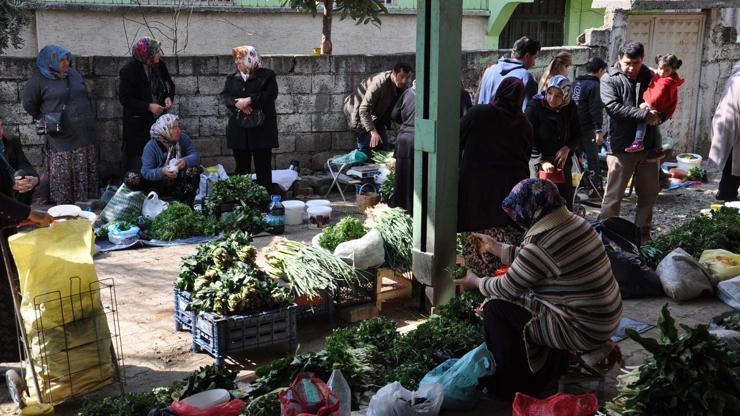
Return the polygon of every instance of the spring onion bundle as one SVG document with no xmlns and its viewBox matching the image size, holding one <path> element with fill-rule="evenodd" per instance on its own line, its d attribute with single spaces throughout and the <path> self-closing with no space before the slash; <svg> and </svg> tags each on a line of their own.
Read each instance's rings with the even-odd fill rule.
<svg viewBox="0 0 740 416">
<path fill-rule="evenodd" d="M 291 284 L 293 292 L 298 296 L 305 296 L 309 298 L 313 298 L 321 295 L 321 291 L 327 290 L 333 293 L 339 286 L 357 286 L 360 282 L 360 276 L 354 268 L 325 249 L 308 246 L 298 242 L 287 240 L 277 242 L 276 248 L 267 255 L 271 274 L 281 277 Z"/>
<path fill-rule="evenodd" d="M 381 235 L 384 242 L 386 265 L 392 269 L 398 271 L 407 271 L 411 269 L 412 263 L 412 258 L 411 251 L 413 244 L 413 229 L 412 218 L 400 208 L 389 208 L 384 205 L 379 205 L 368 212 L 368 220 L 366 225 L 377 230 Z"/>
</svg>

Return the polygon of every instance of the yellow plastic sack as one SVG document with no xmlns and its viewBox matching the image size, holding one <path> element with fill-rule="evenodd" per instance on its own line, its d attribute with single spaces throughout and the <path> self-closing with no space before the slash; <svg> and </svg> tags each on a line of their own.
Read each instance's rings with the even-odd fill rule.
<svg viewBox="0 0 740 416">
<path fill-rule="evenodd" d="M 702 252 L 699 262 L 709 269 L 713 276 L 719 281 L 723 281 L 740 275 L 740 254 L 736 254 L 726 250 L 718 249 L 714 249 L 712 250 L 706 250 Z"/>
<path fill-rule="evenodd" d="M 94 243 L 91 223 L 86 220 L 69 220 L 41 229 L 13 236 L 8 240 L 18 270 L 22 300 L 20 308 L 32 353 L 31 361 L 37 373 L 42 394 L 48 401 L 58 402 L 74 396 L 97 390 L 115 380 L 116 373 L 111 352 L 111 335 L 101 301 L 92 255 Z M 26 380 L 31 398 L 36 398 L 34 383 L 29 370 Z"/>
</svg>

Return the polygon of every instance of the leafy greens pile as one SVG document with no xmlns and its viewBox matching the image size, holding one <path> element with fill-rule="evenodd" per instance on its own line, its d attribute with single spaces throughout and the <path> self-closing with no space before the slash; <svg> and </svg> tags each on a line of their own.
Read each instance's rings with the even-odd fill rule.
<svg viewBox="0 0 740 416">
<path fill-rule="evenodd" d="M 218 205 L 233 203 L 238 204 L 242 203 L 249 207 L 260 209 L 266 208 L 270 201 L 269 195 L 266 189 L 262 186 L 252 181 L 250 177 L 246 175 L 233 175 L 227 179 L 218 181 L 213 184 L 205 201 L 205 205 L 208 212 L 214 213 Z"/>
<path fill-rule="evenodd" d="M 326 227 L 322 233 L 319 242 L 320 246 L 332 252 L 333 252 L 338 245 L 344 242 L 358 239 L 364 236 L 367 232 L 362 222 L 357 218 L 350 216 L 346 216 L 339 221 L 336 225 Z"/>
<path fill-rule="evenodd" d="M 272 309 L 286 305 L 292 301 L 289 290 L 280 286 L 278 281 L 272 278 L 255 264 L 257 249 L 251 245 L 252 240 L 249 234 L 242 232 L 234 232 L 225 241 L 201 243 L 194 254 L 183 258 L 176 287 L 192 293 L 189 309 L 195 312 L 203 311 L 226 315 Z"/>
<path fill-rule="evenodd" d="M 660 236 L 643 246 L 643 251 L 651 267 L 655 268 L 662 259 L 673 250 L 679 247 L 694 257 L 698 259 L 703 251 L 709 249 L 724 249 L 736 253 L 740 253 L 740 219 L 737 214 L 737 209 L 724 207 L 714 212 L 712 218 L 702 216 L 692 219 L 669 232 Z"/>
<path fill-rule="evenodd" d="M 740 352 L 731 350 L 721 341 L 710 333 L 707 325 L 680 326 L 686 333 L 680 336 L 666 305 L 662 310 L 657 325 L 661 333 L 661 339 L 644 338 L 632 329 L 627 329 L 627 335 L 653 355 L 643 364 L 618 378 L 619 395 L 607 407 L 624 415 L 633 414 L 659 416 L 719 415 L 740 414 Z"/>
<path fill-rule="evenodd" d="M 267 255 L 270 267 L 270 273 L 281 278 L 290 283 L 293 291 L 297 296 L 305 296 L 310 299 L 320 296 L 322 291 L 334 292 L 339 287 L 356 287 L 360 282 L 361 277 L 353 267 L 323 248 L 319 248 L 288 240 L 284 240 L 276 243 L 274 247 Z"/>
<path fill-rule="evenodd" d="M 250 207 L 243 202 L 240 202 L 233 211 L 225 213 L 221 216 L 219 223 L 219 229 L 227 235 L 237 231 L 243 231 L 253 235 L 260 233 L 266 228 L 266 223 L 259 209 L 254 207 Z"/>
<path fill-rule="evenodd" d="M 382 203 L 389 204 L 393 202 L 393 199 L 395 190 L 394 186 L 395 182 L 395 171 L 391 171 L 391 173 L 387 176 L 386 180 L 382 183 L 378 192 L 380 196 Z"/>
<path fill-rule="evenodd" d="M 289 385 L 297 374 L 304 371 L 313 372 L 324 379 L 330 375 L 333 363 L 340 363 L 353 395 L 353 408 L 357 408 L 362 393 L 371 392 L 393 381 L 400 381 L 406 388 L 415 389 L 425 374 L 437 365 L 434 359 L 434 353 L 442 350 L 468 351 L 483 343 L 482 318 L 473 311 L 482 299 L 481 294 L 467 293 L 439 308 L 438 313 L 405 335 L 398 333 L 394 321 L 381 317 L 365 320 L 355 327 L 337 329 L 327 338 L 325 350 L 315 353 L 305 353 L 275 361 L 257 370 L 258 378 L 250 395 L 256 397 Z"/>
<path fill-rule="evenodd" d="M 186 238 L 194 236 L 208 236 L 217 234 L 217 223 L 215 219 L 205 217 L 201 212 L 197 211 L 182 203 L 175 201 L 169 204 L 167 208 L 158 215 L 153 220 L 146 220 L 149 237 L 156 240 L 169 241 Z"/>
</svg>

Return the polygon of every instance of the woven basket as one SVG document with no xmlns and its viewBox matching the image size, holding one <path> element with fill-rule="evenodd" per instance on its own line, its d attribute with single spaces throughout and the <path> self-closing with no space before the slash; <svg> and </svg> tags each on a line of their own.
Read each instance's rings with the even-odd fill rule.
<svg viewBox="0 0 740 416">
<path fill-rule="evenodd" d="M 359 213 L 363 214 L 368 208 L 377 205 L 380 201 L 380 196 L 377 192 L 374 185 L 369 183 L 361 186 L 356 196 L 357 208 Z M 367 186 L 373 187 L 373 192 L 364 192 L 363 189 Z"/>
</svg>

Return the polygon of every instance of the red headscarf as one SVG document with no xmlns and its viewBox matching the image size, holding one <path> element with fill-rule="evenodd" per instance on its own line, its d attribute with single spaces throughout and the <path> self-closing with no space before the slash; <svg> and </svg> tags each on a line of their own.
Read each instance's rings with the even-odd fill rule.
<svg viewBox="0 0 740 416">
<path fill-rule="evenodd" d="M 525 116 L 522 110 L 522 106 L 525 96 L 525 87 L 523 83 L 519 78 L 513 77 L 508 77 L 503 79 L 496 92 L 493 100 L 490 104 L 496 109 L 506 115 L 516 119 L 523 119 Z"/>
</svg>

